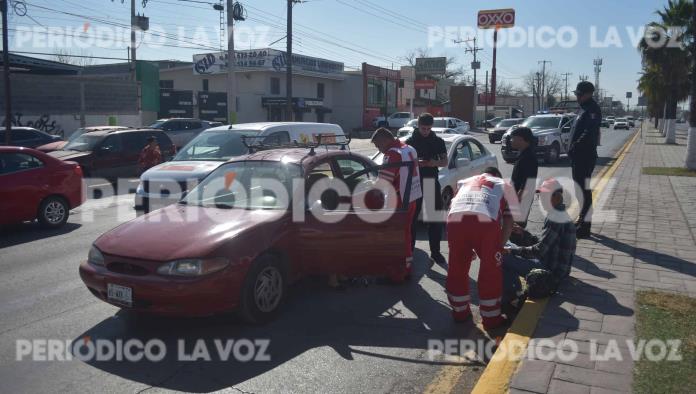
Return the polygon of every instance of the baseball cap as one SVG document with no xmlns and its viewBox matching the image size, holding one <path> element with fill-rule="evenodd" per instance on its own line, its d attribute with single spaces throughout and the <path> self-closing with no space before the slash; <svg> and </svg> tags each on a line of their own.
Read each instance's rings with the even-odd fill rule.
<svg viewBox="0 0 696 394">
<path fill-rule="evenodd" d="M 559 191 L 562 191 L 562 185 L 554 178 L 548 178 L 537 188 L 537 192 L 547 193 L 551 193 Z"/>
<path fill-rule="evenodd" d="M 591 93 L 595 91 L 595 87 L 594 86 L 591 82 L 587 81 L 582 81 L 578 83 L 574 92 L 576 95 L 579 94 Z"/>
</svg>

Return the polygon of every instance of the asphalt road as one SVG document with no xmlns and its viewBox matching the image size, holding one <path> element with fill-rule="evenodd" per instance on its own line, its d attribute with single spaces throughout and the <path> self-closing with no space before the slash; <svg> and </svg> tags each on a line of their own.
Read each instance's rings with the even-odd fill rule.
<svg viewBox="0 0 696 394">
<path fill-rule="evenodd" d="M 410 283 L 400 286 L 373 284 L 351 287 L 344 291 L 328 290 L 320 279 L 307 279 L 294 286 L 283 312 L 275 322 L 259 327 L 246 325 L 229 316 L 200 319 L 170 319 L 140 318 L 97 300 L 83 285 L 78 275 L 78 263 L 85 258 L 90 245 L 98 236 L 123 221 L 133 218 L 131 194 L 104 200 L 91 200 L 74 211 L 68 224 L 59 231 L 40 230 L 34 223 L 5 228 L 0 237 L 0 392 L 129 392 L 173 390 L 200 392 L 223 390 L 247 392 L 422 392 L 444 366 L 454 362 L 449 359 L 427 357 L 428 341 L 444 339 L 484 339 L 486 334 L 472 324 L 457 325 L 451 322 L 444 292 L 445 271 L 439 266 L 430 267 L 427 257 L 427 241 L 421 233 L 416 254 L 415 275 Z M 17 360 L 17 347 L 29 340 L 85 341 L 86 336 L 92 341 L 103 339 L 139 340 L 160 339 L 165 343 L 167 352 L 162 361 L 45 361 Z M 215 350 L 215 339 L 268 339 L 270 361 L 222 361 Z M 632 133 L 624 131 L 603 131 L 600 164 L 606 164 Z M 482 362 L 458 360 L 465 367 L 458 388 L 469 392 L 482 370 Z M 211 361 L 177 361 L 179 350 L 190 355 L 197 340 L 202 340 L 211 354 Z M 565 158 L 557 166 L 541 166 L 540 177 L 569 176 L 570 171 Z M 372 152 L 368 141 L 355 140 L 354 151 Z M 485 135 L 477 135 L 494 153 L 499 154 L 500 144 L 490 145 Z M 499 160 L 503 174 L 509 177 L 512 167 Z"/>
</svg>

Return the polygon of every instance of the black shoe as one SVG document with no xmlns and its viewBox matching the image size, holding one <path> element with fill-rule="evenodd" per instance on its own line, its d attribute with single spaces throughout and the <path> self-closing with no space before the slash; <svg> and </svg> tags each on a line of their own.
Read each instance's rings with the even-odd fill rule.
<svg viewBox="0 0 696 394">
<path fill-rule="evenodd" d="M 581 239 L 585 239 L 590 237 L 591 233 L 591 224 L 587 222 L 584 222 L 577 227 L 576 232 L 576 238 Z"/>
<path fill-rule="evenodd" d="M 447 268 L 448 264 L 446 259 L 440 252 L 436 252 L 431 254 L 431 259 L 437 264 L 442 267 Z"/>
</svg>

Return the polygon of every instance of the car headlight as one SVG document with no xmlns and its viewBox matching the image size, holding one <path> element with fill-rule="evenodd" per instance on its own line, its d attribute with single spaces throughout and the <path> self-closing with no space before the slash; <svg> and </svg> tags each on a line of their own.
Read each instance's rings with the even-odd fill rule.
<svg viewBox="0 0 696 394">
<path fill-rule="evenodd" d="M 143 194 L 144 190 L 143 183 L 141 180 L 138 185 L 136 189 L 136 194 Z"/>
<path fill-rule="evenodd" d="M 205 275 L 222 270 L 229 265 L 229 260 L 224 258 L 215 258 L 211 259 L 188 259 L 176 260 L 162 265 L 157 269 L 157 273 L 162 275 L 177 276 L 198 276 Z"/>
<path fill-rule="evenodd" d="M 539 136 L 538 139 L 538 144 L 541 145 L 546 145 L 548 140 L 548 136 Z"/>
<path fill-rule="evenodd" d="M 97 266 L 104 266 L 104 258 L 102 254 L 99 249 L 98 249 L 93 245 L 92 245 L 89 251 L 88 256 L 88 263 Z"/>
</svg>

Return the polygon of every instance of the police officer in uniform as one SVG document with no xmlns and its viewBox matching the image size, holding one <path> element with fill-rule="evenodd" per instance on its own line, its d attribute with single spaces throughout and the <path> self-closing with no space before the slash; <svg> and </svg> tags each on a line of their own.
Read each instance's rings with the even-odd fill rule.
<svg viewBox="0 0 696 394">
<path fill-rule="evenodd" d="M 437 211 L 441 211 L 444 207 L 438 178 L 439 168 L 447 166 L 447 150 L 443 139 L 439 137 L 431 130 L 434 122 L 434 117 L 428 113 L 422 113 L 418 119 L 418 126 L 406 142 L 417 151 L 420 174 L 422 179 L 423 197 L 418 200 L 412 228 L 412 248 L 415 247 L 416 234 L 416 222 L 423 207 L 423 203 L 426 199 L 431 201 Z M 442 266 L 447 264 L 446 260 L 440 251 L 440 244 L 442 236 L 443 225 L 442 220 L 424 217 L 424 221 L 428 227 L 429 244 L 432 260 Z M 434 185 L 434 188 L 428 186 Z"/>
<path fill-rule="evenodd" d="M 593 98 L 595 88 L 593 84 L 587 81 L 581 81 L 574 92 L 581 108 L 575 121 L 572 132 L 572 137 L 568 155 L 571 159 L 573 180 L 581 189 L 583 193 L 583 205 L 579 216 L 576 222 L 577 232 L 577 238 L 586 238 L 590 236 L 591 222 L 592 194 L 590 182 L 597 158 L 597 148 L 599 141 L 600 126 L 602 117 L 600 108 Z"/>
</svg>

